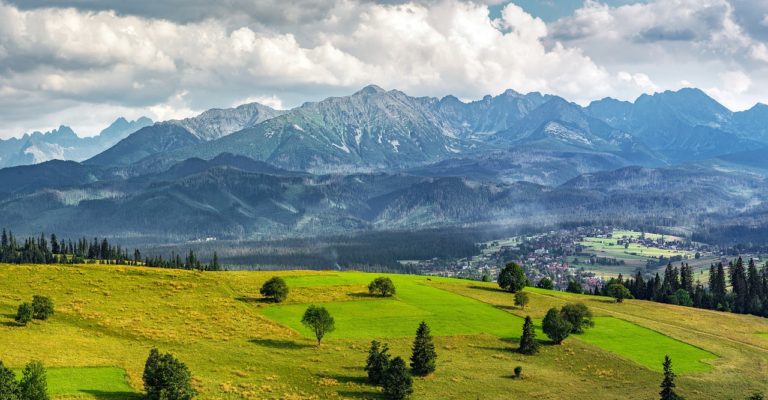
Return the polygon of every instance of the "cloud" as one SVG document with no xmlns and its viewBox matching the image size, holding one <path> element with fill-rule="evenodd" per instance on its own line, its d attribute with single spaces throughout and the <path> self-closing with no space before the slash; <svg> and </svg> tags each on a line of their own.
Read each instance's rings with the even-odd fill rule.
<svg viewBox="0 0 768 400">
<path fill-rule="evenodd" d="M 31 111 L 39 101 L 47 103 L 45 112 L 56 113 L 78 104 L 95 104 L 146 110 L 156 120 L 252 98 L 264 98 L 283 107 L 331 94 L 348 93 L 371 82 L 419 95 L 453 94 L 466 99 L 510 89 L 556 93 L 582 102 L 611 93 L 611 76 L 578 49 L 544 42 L 549 30 L 544 22 L 511 3 L 503 7 L 499 18 L 491 19 L 487 5 L 449 0 L 387 4 L 338 2 L 330 4 L 331 10 L 305 3 L 306 7 L 279 7 L 273 25 L 264 27 L 268 20 L 261 16 L 238 24 L 217 8 L 206 20 L 190 16 L 188 22 L 125 14 L 129 11 L 102 10 L 92 2 L 93 10 L 70 8 L 21 8 L 0 2 L 0 42 L 4 48 L 0 88 L 21 98 L 19 104 Z M 291 29 L 282 32 L 283 23 L 290 23 Z M 1 135 L 14 134 L 4 127 Z M 247 3 L 234 2 L 235 9 Z M 302 25 L 305 18 L 313 20 Z"/>
<path fill-rule="evenodd" d="M 572 48 L 579 48 L 596 63 L 633 86 L 616 86 L 616 97 L 630 99 L 638 95 L 639 91 L 676 89 L 682 86 L 696 86 L 704 88 L 734 110 L 746 108 L 759 101 L 765 101 L 765 93 L 757 89 L 768 84 L 768 50 L 759 37 L 763 15 L 758 9 L 768 10 L 768 5 L 760 5 L 742 0 L 657 0 L 614 7 L 592 0 L 587 0 L 582 8 L 550 25 L 549 40 L 560 42 Z M 739 67 L 738 73 L 753 82 L 747 89 L 737 91 L 725 86 L 736 83 L 734 67 Z M 641 80 L 629 79 L 637 74 L 647 77 L 654 85 L 647 85 Z M 761 16 L 759 20 L 754 20 L 754 14 Z"/>
<path fill-rule="evenodd" d="M 583 104 L 606 95 L 629 100 L 644 92 L 678 88 L 682 81 L 726 93 L 726 72 L 739 71 L 752 81 L 745 90 L 721 96 L 731 107 L 742 107 L 765 96 L 757 89 L 767 85 L 768 49 L 757 37 L 767 28 L 762 23 L 768 12 L 744 0 L 660 0 L 614 7 L 592 0 L 569 16 L 548 24 L 513 3 L 488 7 L 498 1 L 426 0 L 347 1 L 343 0 L 260 1 L 234 0 L 223 3 L 197 0 L 144 1 L 36 0 L 7 3 L 0 0 L 0 121 L 0 137 L 56 125 L 56 117 L 82 131 L 91 130 L 97 116 L 82 117 L 83 110 L 93 107 L 105 125 L 120 114 L 107 115 L 108 110 L 132 116 L 141 112 L 157 120 L 188 116 L 206 109 L 256 100 L 282 109 L 328 96 L 348 94 L 370 83 L 416 95 L 442 96 L 449 93 L 468 100 L 509 89 L 557 94 Z"/>
</svg>

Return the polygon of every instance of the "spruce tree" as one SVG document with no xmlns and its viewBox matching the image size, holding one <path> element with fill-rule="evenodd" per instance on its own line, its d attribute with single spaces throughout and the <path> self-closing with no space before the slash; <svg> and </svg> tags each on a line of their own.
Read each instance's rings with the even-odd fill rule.
<svg viewBox="0 0 768 400">
<path fill-rule="evenodd" d="M 526 316 L 525 321 L 523 327 L 522 334 L 518 350 L 519 353 L 531 355 L 537 353 L 539 349 L 538 343 L 535 339 L 535 331 L 532 320 L 530 316 Z"/>
<path fill-rule="evenodd" d="M 425 376 L 435 371 L 436 365 L 436 360 L 437 356 L 430 330 L 426 323 L 423 320 L 419 325 L 413 345 L 410 365 L 414 375 L 421 376 Z"/>
<path fill-rule="evenodd" d="M 0 361 L 0 399 L 5 400 L 18 400 L 18 384 L 14 373 L 3 365 L 2 361 Z"/>
<path fill-rule="evenodd" d="M 25 400 L 48 400 L 46 373 L 42 363 L 38 361 L 33 361 L 26 365 L 22 373 L 22 378 L 19 384 L 19 398 Z"/>
<path fill-rule="evenodd" d="M 383 381 L 383 391 L 387 399 L 394 400 L 404 400 L 413 392 L 412 385 L 413 381 L 407 370 L 404 360 L 400 357 L 396 357 L 391 362 Z"/>
<path fill-rule="evenodd" d="M 660 400 L 680 400 L 684 399 L 681 396 L 677 395 L 674 389 L 676 386 L 674 380 L 676 376 L 673 372 L 671 368 L 671 360 L 669 356 L 665 354 L 665 358 L 663 364 L 664 373 L 664 377 L 660 387 L 661 387 L 660 396 Z"/>
<path fill-rule="evenodd" d="M 390 356 L 388 353 L 388 347 L 385 343 L 382 347 L 378 341 L 374 340 L 371 344 L 365 368 L 368 376 L 368 383 L 375 385 L 381 385 L 383 382 L 390 363 Z"/>
</svg>

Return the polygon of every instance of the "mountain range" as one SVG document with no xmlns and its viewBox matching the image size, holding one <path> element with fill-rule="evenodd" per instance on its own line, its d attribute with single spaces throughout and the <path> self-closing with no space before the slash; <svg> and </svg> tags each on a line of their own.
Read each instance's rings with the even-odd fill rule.
<svg viewBox="0 0 768 400">
<path fill-rule="evenodd" d="M 732 112 L 696 88 L 642 96 L 632 103 L 605 98 L 583 107 L 556 96 L 512 91 L 466 103 L 455 97 L 412 97 L 400 91 L 368 86 L 351 95 L 307 103 L 290 110 L 277 110 L 255 103 L 229 109 L 214 109 L 185 120 L 165 121 L 143 126 L 86 161 L 52 161 L 0 170 L 0 224 L 25 232 L 49 231 L 179 241 L 208 237 L 237 240 L 260 238 L 333 235 L 355 232 L 507 224 L 541 224 L 629 221 L 691 228 L 704 221 L 768 214 L 761 200 L 767 193 L 768 164 L 761 155 L 768 142 L 768 107 L 760 104 L 744 112 Z M 47 136 L 71 136 L 64 127 Z"/>
</svg>

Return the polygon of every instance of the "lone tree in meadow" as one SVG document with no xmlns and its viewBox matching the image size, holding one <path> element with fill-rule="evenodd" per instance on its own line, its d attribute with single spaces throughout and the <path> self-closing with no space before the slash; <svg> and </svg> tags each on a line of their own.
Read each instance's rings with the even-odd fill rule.
<svg viewBox="0 0 768 400">
<path fill-rule="evenodd" d="M 53 302 L 50 298 L 43 296 L 35 295 L 32 302 L 33 314 L 33 318 L 41 320 L 47 320 L 50 316 L 54 314 L 54 306 Z"/>
<path fill-rule="evenodd" d="M 169 353 L 161 354 L 154 347 L 150 352 L 148 359 L 146 360 L 145 367 L 143 374 L 144 387 L 147 400 L 189 400 L 194 398 L 198 393 L 191 387 L 191 374 L 187 366 Z"/>
<path fill-rule="evenodd" d="M 619 283 L 613 283 L 608 286 L 607 290 L 607 294 L 611 297 L 618 303 L 622 303 L 624 299 L 630 299 L 633 297 L 630 291 L 623 284 Z"/>
<path fill-rule="evenodd" d="M 413 381 L 406 367 L 405 361 L 401 357 L 397 357 L 392 360 L 383 380 L 383 391 L 387 399 L 394 400 L 405 400 L 413 391 L 412 387 Z"/>
<path fill-rule="evenodd" d="M 368 287 L 369 293 L 373 295 L 376 294 L 384 297 L 388 297 L 392 296 L 396 293 L 396 289 L 391 279 L 387 277 L 378 277 L 371 282 Z"/>
<path fill-rule="evenodd" d="M 284 279 L 280 277 L 273 277 L 266 281 L 263 285 L 260 290 L 261 295 L 271 299 L 275 302 L 281 302 L 285 300 L 289 292 L 289 289 Z"/>
<path fill-rule="evenodd" d="M 535 331 L 532 320 L 530 316 L 526 316 L 519 345 L 518 352 L 524 354 L 531 355 L 537 353 L 539 349 L 538 343 L 535 339 Z"/>
<path fill-rule="evenodd" d="M 527 280 L 523 268 L 515 262 L 509 262 L 501 271 L 498 278 L 498 284 L 501 288 L 514 293 L 524 288 L 527 284 Z"/>
<path fill-rule="evenodd" d="M 423 320 L 419 325 L 413 345 L 410 365 L 414 375 L 421 376 L 425 376 L 435 371 L 436 367 L 436 360 L 437 356 L 432 336 L 429 328 Z"/>
<path fill-rule="evenodd" d="M 514 298 L 514 304 L 522 309 L 526 308 L 525 307 L 529 302 L 529 298 L 528 294 L 522 291 L 519 291 L 515 293 Z"/>
<path fill-rule="evenodd" d="M 45 369 L 42 363 L 38 361 L 33 361 L 26 365 L 22 373 L 22 377 L 18 385 L 19 399 L 28 400 L 47 400 L 49 399 L 47 391 L 47 381 Z"/>
<path fill-rule="evenodd" d="M 671 368 L 671 360 L 669 356 L 665 354 L 665 358 L 663 363 L 664 377 L 662 382 L 660 386 L 662 390 L 660 392 L 660 400 L 683 400 L 683 397 L 679 396 L 674 390 L 675 386 L 674 380 L 676 376 Z"/>
<path fill-rule="evenodd" d="M 18 383 L 16 380 L 15 374 L 9 369 L 5 367 L 1 360 L 0 363 L 0 399 L 7 400 L 19 400 L 18 395 Z"/>
<path fill-rule="evenodd" d="M 560 313 L 562 317 L 572 325 L 571 333 L 583 333 L 585 329 L 594 326 L 592 311 L 583 303 L 568 303 L 562 307 Z"/>
<path fill-rule="evenodd" d="M 317 345 L 320 346 L 321 341 L 326 334 L 333 331 L 335 328 L 335 323 L 334 319 L 324 307 L 320 306 L 310 305 L 305 312 L 301 321 L 303 324 L 313 331 L 317 340 Z"/>
<path fill-rule="evenodd" d="M 390 358 L 388 346 L 385 343 L 382 347 L 378 341 L 374 340 L 371 344 L 365 368 L 368 376 L 368 383 L 375 385 L 380 385 L 384 382 L 385 375 L 390 364 Z"/>
<path fill-rule="evenodd" d="M 31 304 L 27 303 L 23 303 L 19 305 L 15 319 L 16 322 L 22 325 L 25 325 L 31 321 L 33 316 L 33 309 Z"/>
<path fill-rule="evenodd" d="M 556 344 L 561 344 L 564 339 L 568 337 L 572 329 L 572 325 L 562 317 L 560 312 L 555 308 L 550 308 L 542 322 L 542 328 L 545 334 Z"/>
</svg>

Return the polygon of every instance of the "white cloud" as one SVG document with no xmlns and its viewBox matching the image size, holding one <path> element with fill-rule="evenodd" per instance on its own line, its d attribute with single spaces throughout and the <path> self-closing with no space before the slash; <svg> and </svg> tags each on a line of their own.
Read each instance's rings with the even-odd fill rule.
<svg viewBox="0 0 768 400">
<path fill-rule="evenodd" d="M 370 82 L 416 95 L 455 95 L 466 100 L 509 89 L 555 93 L 582 104 L 607 95 L 629 100 L 642 93 L 680 87 L 682 81 L 718 90 L 721 98 L 734 108 L 762 98 L 757 88 L 768 86 L 768 73 L 768 48 L 739 23 L 730 0 L 661 0 L 615 7 L 590 0 L 572 15 L 549 25 L 512 3 L 505 5 L 496 19 L 489 17 L 488 3 L 453 0 L 415 0 L 400 2 L 303 1 L 300 5 L 254 5 L 246 1 L 233 1 L 234 11 L 200 1 L 177 21 L 132 15 L 130 3 L 108 2 L 122 11 L 85 11 L 72 8 L 37 8 L 21 10 L 0 0 L 0 121 L 0 137 L 19 133 L 57 118 L 74 123 L 84 108 L 95 107 L 104 125 L 119 115 L 106 115 L 106 110 L 129 114 L 144 113 L 155 119 L 187 117 L 208 108 L 256 100 L 281 109 L 330 95 L 347 94 Z M 724 87 L 726 80 L 735 83 L 734 66 L 752 82 L 741 93 Z"/>
</svg>

